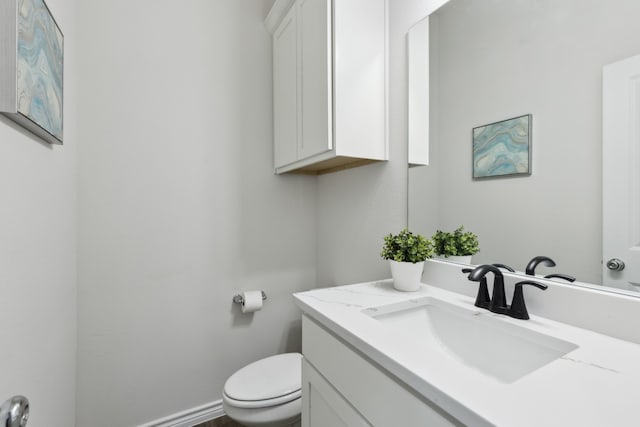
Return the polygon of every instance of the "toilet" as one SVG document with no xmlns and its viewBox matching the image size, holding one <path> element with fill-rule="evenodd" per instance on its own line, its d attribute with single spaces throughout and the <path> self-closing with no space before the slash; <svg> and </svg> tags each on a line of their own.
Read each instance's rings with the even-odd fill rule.
<svg viewBox="0 0 640 427">
<path fill-rule="evenodd" d="M 298 353 L 286 353 L 265 358 L 252 363 L 234 373 L 225 383 L 223 393 L 223 408 L 227 416 L 246 427 L 273 427 L 300 426 L 301 404 L 301 365 L 302 355 Z"/>
</svg>

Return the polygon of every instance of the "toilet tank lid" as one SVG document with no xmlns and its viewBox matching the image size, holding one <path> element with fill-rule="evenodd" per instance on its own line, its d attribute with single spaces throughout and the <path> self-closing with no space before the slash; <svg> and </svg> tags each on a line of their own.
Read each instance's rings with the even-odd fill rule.
<svg viewBox="0 0 640 427">
<path fill-rule="evenodd" d="M 286 353 L 265 358 L 252 363 L 234 373 L 226 382 L 224 388 L 224 393 L 231 398 L 236 400 L 253 401 L 272 399 L 298 391 L 301 387 L 301 363 L 302 355 L 298 353 Z"/>
</svg>

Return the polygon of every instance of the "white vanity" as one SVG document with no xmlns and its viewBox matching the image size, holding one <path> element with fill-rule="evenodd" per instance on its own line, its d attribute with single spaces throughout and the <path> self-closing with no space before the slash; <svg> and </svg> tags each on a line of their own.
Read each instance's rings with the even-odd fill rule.
<svg viewBox="0 0 640 427">
<path fill-rule="evenodd" d="M 313 290 L 295 295 L 296 302 L 303 311 L 303 426 L 437 426 L 458 425 L 481 426 L 614 426 L 637 425 L 637 391 L 640 387 L 640 346 L 635 334 L 627 334 L 624 339 L 614 338 L 615 319 L 607 320 L 611 312 L 640 311 L 640 302 L 636 298 L 608 293 L 593 297 L 600 291 L 546 281 L 550 288 L 547 292 L 527 291 L 531 319 L 525 321 L 494 314 L 473 305 L 477 284 L 469 282 L 460 272 L 460 265 L 428 260 L 425 275 L 426 284 L 417 292 L 405 293 L 394 290 L 390 280 Z M 566 312 L 590 312 L 594 323 L 583 322 L 578 314 L 568 320 L 570 324 L 549 319 L 572 315 Z M 558 312 L 547 309 L 548 318 L 537 316 L 546 302 Z M 508 290 L 518 277 L 505 275 Z M 562 312 L 562 303 L 569 309 Z"/>
</svg>

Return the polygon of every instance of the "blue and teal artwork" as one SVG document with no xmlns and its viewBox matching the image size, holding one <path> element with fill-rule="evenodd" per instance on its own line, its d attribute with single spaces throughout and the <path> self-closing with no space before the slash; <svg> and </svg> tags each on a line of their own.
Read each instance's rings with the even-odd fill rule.
<svg viewBox="0 0 640 427">
<path fill-rule="evenodd" d="M 482 178 L 531 173 L 531 115 L 522 116 L 482 126 L 473 129 L 473 178 Z"/>
<path fill-rule="evenodd" d="M 19 0 L 18 9 L 17 87 L 18 91 L 17 106 L 18 112 L 50 134 L 61 143 L 63 138 L 63 35 L 43 0 Z"/>
</svg>

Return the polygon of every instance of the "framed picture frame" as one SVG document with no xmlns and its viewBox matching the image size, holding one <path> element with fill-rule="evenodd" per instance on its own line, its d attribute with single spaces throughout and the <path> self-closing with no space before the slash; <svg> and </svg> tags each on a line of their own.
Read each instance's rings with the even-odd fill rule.
<svg viewBox="0 0 640 427">
<path fill-rule="evenodd" d="M 531 175 L 532 171 L 531 165 L 532 155 L 531 143 L 532 129 L 532 114 L 527 114 L 477 127 L 472 129 L 472 141 L 473 153 L 472 157 L 473 179 L 480 179 L 493 178 L 517 175 Z"/>
<path fill-rule="evenodd" d="M 47 142 L 53 144 L 63 144 L 63 108 L 64 36 L 44 0 L 0 0 L 0 112 L 7 117 Z"/>
</svg>

